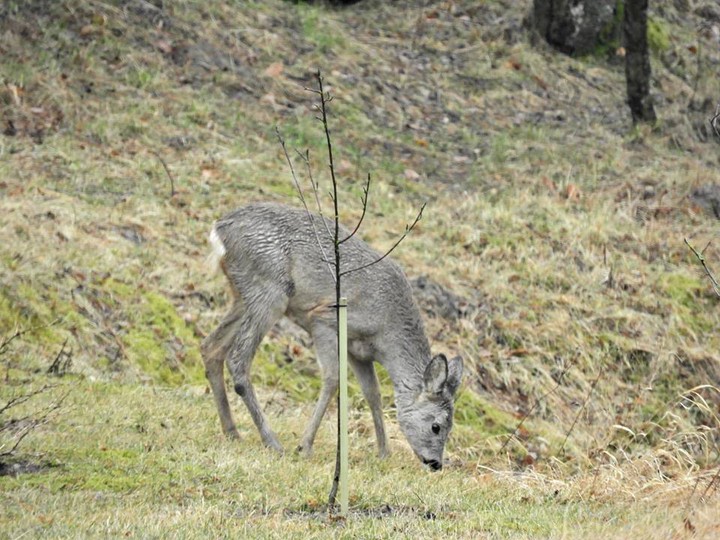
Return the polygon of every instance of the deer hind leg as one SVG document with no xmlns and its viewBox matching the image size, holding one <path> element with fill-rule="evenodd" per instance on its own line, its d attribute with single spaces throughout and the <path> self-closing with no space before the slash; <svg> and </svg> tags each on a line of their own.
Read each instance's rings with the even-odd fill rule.
<svg viewBox="0 0 720 540">
<path fill-rule="evenodd" d="M 226 388 L 224 380 L 224 366 L 225 358 L 232 344 L 234 336 L 243 314 L 243 306 L 239 301 L 235 301 L 231 309 L 214 331 L 203 340 L 201 347 L 201 351 L 205 367 L 205 374 L 210 385 L 218 412 L 223 432 L 230 438 L 240 438 L 233 420 L 226 392 Z"/>
<path fill-rule="evenodd" d="M 227 359 L 228 368 L 233 378 L 235 391 L 243 400 L 258 431 L 265 446 L 280 452 L 284 451 L 275 434 L 270 427 L 257 399 L 250 377 L 250 369 L 256 350 L 262 339 L 276 321 L 281 318 L 287 308 L 288 298 L 284 292 L 277 290 L 273 287 L 268 286 L 266 290 L 255 290 L 252 297 L 246 296 L 246 302 L 244 311 L 238 322 L 238 328 Z"/>
<path fill-rule="evenodd" d="M 317 432 L 330 401 L 337 391 L 339 376 L 339 371 L 337 359 L 337 338 L 335 328 L 329 324 L 318 322 L 312 327 L 311 332 L 315 347 L 318 362 L 321 368 L 322 376 L 322 385 L 320 395 L 316 404 L 309 423 L 305 430 L 298 450 L 307 456 L 311 453 L 314 440 Z"/>
<path fill-rule="evenodd" d="M 373 361 L 361 361 L 349 356 L 349 363 L 359 382 L 364 396 L 370 408 L 375 430 L 378 446 L 379 457 L 383 458 L 389 456 L 389 448 L 383 420 L 382 403 L 379 385 L 374 366 Z"/>
</svg>

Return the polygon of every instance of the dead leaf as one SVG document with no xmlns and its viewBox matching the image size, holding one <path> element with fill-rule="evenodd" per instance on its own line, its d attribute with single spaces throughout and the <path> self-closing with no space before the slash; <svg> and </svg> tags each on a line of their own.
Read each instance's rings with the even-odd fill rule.
<svg viewBox="0 0 720 540">
<path fill-rule="evenodd" d="M 266 103 L 271 105 L 275 105 L 276 103 L 275 97 L 273 93 L 269 93 L 264 95 L 261 97 L 261 102 Z"/>
<path fill-rule="evenodd" d="M 11 83 L 7 83 L 7 87 L 11 95 L 13 102 L 16 106 L 21 106 L 21 97 L 24 92 L 23 88 Z"/>
<path fill-rule="evenodd" d="M 217 171 L 215 169 L 207 168 L 202 168 L 201 171 L 201 177 L 204 179 L 208 179 L 214 177 L 218 175 Z"/>
<path fill-rule="evenodd" d="M 550 190 L 550 191 L 555 192 L 557 191 L 557 187 L 555 183 L 550 179 L 548 177 L 544 176 L 541 180 L 542 184 Z"/>
<path fill-rule="evenodd" d="M 517 71 L 519 71 L 522 69 L 522 65 L 516 60 L 512 59 L 510 59 L 507 64 L 509 67 Z"/>
<path fill-rule="evenodd" d="M 695 45 L 691 45 L 687 48 L 689 52 L 693 54 L 697 54 L 698 50 L 698 49 Z"/>
<path fill-rule="evenodd" d="M 280 62 L 276 62 L 269 65 L 264 71 L 264 75 L 269 77 L 276 78 L 281 75 L 284 70 L 284 65 Z"/>
<path fill-rule="evenodd" d="M 535 81 L 538 86 L 544 90 L 548 90 L 548 86 L 547 84 L 544 80 L 539 77 L 533 74 L 532 79 Z"/>
<path fill-rule="evenodd" d="M 565 198 L 569 200 L 576 200 L 580 199 L 581 195 L 581 191 L 576 185 L 571 183 L 567 185 L 564 194 Z"/>
<path fill-rule="evenodd" d="M 352 165 L 349 161 L 345 159 L 341 159 L 337 167 L 336 168 L 336 172 L 340 174 L 344 174 L 348 172 L 352 169 Z"/>
<path fill-rule="evenodd" d="M 96 32 L 98 30 L 93 24 L 89 24 L 84 26 L 80 29 L 80 35 L 84 37 L 89 36 Z"/>
<path fill-rule="evenodd" d="M 416 170 L 410 169 L 409 168 L 404 170 L 404 174 L 405 178 L 409 181 L 416 181 L 420 179 L 420 174 L 415 171 Z"/>
<path fill-rule="evenodd" d="M 173 47 L 171 43 L 165 40 L 159 40 L 155 42 L 155 47 L 159 50 L 164 54 L 169 54 L 173 51 Z"/>
</svg>

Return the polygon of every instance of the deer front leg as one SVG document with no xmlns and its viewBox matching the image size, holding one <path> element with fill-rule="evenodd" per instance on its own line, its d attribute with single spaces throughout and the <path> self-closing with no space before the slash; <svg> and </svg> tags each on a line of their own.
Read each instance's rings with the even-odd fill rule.
<svg viewBox="0 0 720 540">
<path fill-rule="evenodd" d="M 330 401 L 337 391 L 339 378 L 339 370 L 337 360 L 337 338 L 335 329 L 329 325 L 317 322 L 312 329 L 312 335 L 316 350 L 317 360 L 321 368 L 322 376 L 322 386 L 319 398 L 315 407 L 309 423 L 303 435 L 298 451 L 306 455 L 311 453 L 315 437 Z"/>
<path fill-rule="evenodd" d="M 384 425 L 380 390 L 374 366 L 371 360 L 367 361 L 363 361 L 350 357 L 349 363 L 355 374 L 360 384 L 364 396 L 370 408 L 375 430 L 378 447 L 379 457 L 384 458 L 389 455 L 389 447 Z"/>
</svg>

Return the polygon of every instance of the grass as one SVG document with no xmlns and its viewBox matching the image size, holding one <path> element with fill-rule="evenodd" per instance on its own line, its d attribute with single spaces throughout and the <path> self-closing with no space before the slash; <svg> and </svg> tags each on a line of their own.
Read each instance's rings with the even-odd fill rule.
<svg viewBox="0 0 720 540">
<path fill-rule="evenodd" d="M 625 537 L 681 536 L 694 527 L 696 536 L 714 537 L 718 496 L 709 484 L 718 465 L 718 302 L 683 238 L 701 247 L 717 235 L 717 224 L 693 208 L 686 196 L 695 186 L 715 181 L 716 148 L 696 139 L 691 123 L 707 121 L 707 111 L 687 111 L 686 103 L 718 95 L 718 81 L 709 74 L 694 82 L 696 59 L 685 41 L 694 35 L 695 18 L 663 17 L 676 9 L 669 1 L 651 16 L 663 40 L 653 64 L 663 123 L 654 130 L 632 129 L 622 103 L 623 68 L 596 58 L 570 59 L 501 35 L 485 16 L 521 17 L 530 3 L 385 4 L 370 1 L 345 9 L 279 2 L 231 3 L 185 0 L 159 10 L 146 3 L 59 1 L 48 13 L 39 2 L 9 3 L 0 52 L 0 121 L 17 132 L 0 140 L 0 331 L 6 337 L 15 329 L 60 322 L 22 337 L 0 355 L 0 403 L 49 381 L 60 386 L 26 403 L 28 415 L 70 390 L 61 410 L 23 442 L 13 460 L 47 466 L 38 472 L 0 478 L 2 536 L 294 536 Z M 237 445 L 223 440 L 203 379 L 198 344 L 227 310 L 228 292 L 219 276 L 209 276 L 205 264 L 209 224 L 235 206 L 258 199 L 298 204 L 274 131 L 278 125 L 291 148 L 308 149 L 318 178 L 327 187 L 322 133 L 313 118 L 312 73 L 321 66 L 332 88 L 331 121 L 341 175 L 342 221 L 358 219 L 357 197 L 367 172 L 372 173 L 371 205 L 361 233 L 375 248 L 388 248 L 426 199 L 425 217 L 394 255 L 411 276 L 426 275 L 466 300 L 469 313 L 458 321 L 425 318 L 434 349 L 464 355 L 468 372 L 459 400 L 447 467 L 440 475 L 426 475 L 413 460 L 393 418 L 391 384 L 381 375 L 394 454 L 386 463 L 375 458 L 371 423 L 356 385 L 352 386 L 353 515 L 345 522 L 330 520 L 322 510 L 332 462 L 333 422 L 325 421 L 312 459 L 266 453 L 242 407 L 233 402 L 243 437 Z M 295 447 L 320 386 L 308 337 L 275 329 L 262 343 L 252 372 L 265 407 L 287 449 Z M 44 373 L 67 339 L 73 364 L 66 379 L 49 379 Z M 171 199 L 168 176 L 155 152 L 166 160 L 177 190 Z M 713 243 L 705 254 L 712 269 L 720 266 Z M 711 43 L 701 43 L 707 62 L 714 61 Z M 281 61 L 281 73 L 265 71 Z"/>
<path fill-rule="evenodd" d="M 649 533 L 672 534 L 684 516 L 682 507 L 671 511 L 656 528 L 646 528 L 667 498 L 683 500 L 692 487 L 685 478 L 676 482 L 683 495 L 663 493 L 667 483 L 647 477 L 647 484 L 633 493 L 623 474 L 637 478 L 638 473 L 617 468 L 598 470 L 593 478 L 567 476 L 555 478 L 534 472 L 505 473 L 481 467 L 473 471 L 464 466 L 433 475 L 417 474 L 407 460 L 398 430 L 391 426 L 394 454 L 385 462 L 375 457 L 372 441 L 357 432 L 359 424 L 369 431 L 369 419 L 353 415 L 351 514 L 346 521 L 328 518 L 323 509 L 331 469 L 332 423 L 329 419 L 320 434 L 315 454 L 308 459 L 289 453 L 281 458 L 262 448 L 255 431 L 244 428 L 240 444 L 224 440 L 217 430 L 215 412 L 202 387 L 186 385 L 181 388 L 95 382 L 71 376 L 41 399 L 49 400 L 72 387 L 62 410 L 52 423 L 32 433 L 30 455 L 45 461 L 41 472 L 0 478 L 0 498 L 4 509 L 0 525 L 8 538 L 23 535 L 50 537 L 123 535 L 149 537 L 233 537 L 246 534 L 261 538 L 283 535 L 290 537 L 360 536 L 391 537 L 422 534 L 433 537 L 531 538 L 556 536 L 581 537 L 595 536 L 616 537 Z M 296 426 L 311 408 L 289 400 L 275 400 L 268 411 L 287 447 L 294 443 Z M 699 526 L 713 527 L 709 507 L 691 519 Z M 272 471 L 283 470 L 283 481 L 279 483 Z M 242 425 L 248 425 L 244 412 L 239 413 Z"/>
</svg>

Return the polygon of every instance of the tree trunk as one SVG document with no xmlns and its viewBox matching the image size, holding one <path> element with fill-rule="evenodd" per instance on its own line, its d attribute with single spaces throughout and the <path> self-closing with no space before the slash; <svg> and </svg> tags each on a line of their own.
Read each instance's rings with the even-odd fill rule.
<svg viewBox="0 0 720 540">
<path fill-rule="evenodd" d="M 625 0 L 623 32 L 626 52 L 625 65 L 628 101 L 634 123 L 643 122 L 653 123 L 657 120 L 651 97 L 649 93 L 651 70 L 647 36 L 647 18 L 648 0 Z"/>
<path fill-rule="evenodd" d="M 616 9 L 617 0 L 534 0 L 529 22 L 531 26 L 544 40 L 557 49 L 569 55 L 582 55 L 594 52 L 600 46 L 614 40 L 616 32 Z"/>
</svg>

